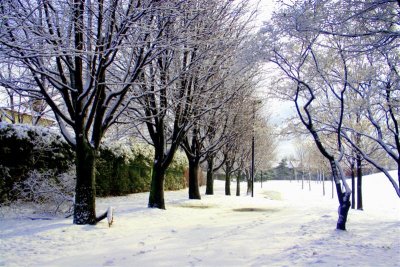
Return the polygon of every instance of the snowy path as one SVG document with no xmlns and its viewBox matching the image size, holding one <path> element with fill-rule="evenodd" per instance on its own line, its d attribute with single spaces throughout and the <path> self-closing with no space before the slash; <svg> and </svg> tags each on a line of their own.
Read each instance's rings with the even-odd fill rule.
<svg viewBox="0 0 400 267">
<path fill-rule="evenodd" d="M 366 211 L 350 211 L 347 232 L 335 231 L 337 201 L 327 196 L 321 197 L 321 185 L 313 184 L 313 191 L 301 190 L 301 183 L 272 181 L 264 184 L 263 190 L 257 185 L 255 198 L 247 197 L 223 196 L 223 183 L 216 181 L 216 194 L 212 196 L 203 196 L 201 201 L 187 200 L 187 190 L 166 193 L 167 211 L 146 208 L 148 194 L 138 194 L 122 197 L 103 199 L 98 200 L 98 210 L 104 210 L 110 204 L 116 208 L 114 224 L 110 229 L 105 221 L 95 226 L 73 226 L 70 219 L 35 220 L 3 218 L 0 227 L 0 266 L 259 266 L 400 266 L 400 202 L 392 191 L 388 191 L 388 196 L 384 203 L 374 206 L 365 200 Z M 383 178 L 378 183 L 388 183 Z M 242 191 L 246 190 L 243 184 Z"/>
</svg>

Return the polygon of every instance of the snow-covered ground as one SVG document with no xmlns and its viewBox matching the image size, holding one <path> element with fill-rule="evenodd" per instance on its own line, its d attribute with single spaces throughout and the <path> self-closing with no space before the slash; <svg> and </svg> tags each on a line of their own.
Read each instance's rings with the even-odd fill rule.
<svg viewBox="0 0 400 267">
<path fill-rule="evenodd" d="M 331 199 L 330 184 L 326 183 L 327 195 L 322 197 L 322 184 L 312 183 L 312 191 L 308 191 L 308 183 L 303 191 L 299 182 L 269 181 L 261 186 L 256 184 L 255 198 L 244 196 L 223 196 L 223 182 L 215 181 L 216 192 L 214 196 L 203 196 L 201 201 L 187 200 L 187 191 L 166 192 L 167 210 L 146 209 L 148 193 L 135 194 L 124 197 L 98 199 L 98 211 L 103 211 L 110 205 L 116 208 L 114 224 L 109 229 L 107 222 L 101 222 L 95 226 L 78 226 L 72 224 L 71 219 L 53 218 L 49 220 L 31 220 L 28 214 L 11 215 L 5 210 L 0 211 L 0 266 L 184 266 L 400 266 L 400 202 L 388 180 L 380 175 L 373 175 L 364 178 L 364 211 L 350 211 L 346 232 L 335 230 L 337 215 L 337 199 Z M 235 191 L 234 182 L 231 190 Z M 243 183 L 242 192 L 246 189 Z"/>
</svg>

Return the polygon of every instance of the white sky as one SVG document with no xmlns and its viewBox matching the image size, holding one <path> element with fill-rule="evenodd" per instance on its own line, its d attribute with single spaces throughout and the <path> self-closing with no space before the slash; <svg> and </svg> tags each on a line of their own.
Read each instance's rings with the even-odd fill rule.
<svg viewBox="0 0 400 267">
<path fill-rule="evenodd" d="M 272 99 L 267 102 L 266 108 L 271 115 L 272 122 L 278 126 L 276 127 L 281 127 L 285 120 L 294 114 L 294 106 L 292 102 L 277 100 L 279 99 Z M 275 4 L 275 0 L 252 0 L 252 4 L 257 5 L 258 2 L 258 8 L 259 12 L 256 21 L 256 25 L 261 26 L 263 22 L 269 20 L 271 16 L 274 9 Z M 293 140 L 287 139 L 279 141 L 279 146 L 277 152 L 277 162 L 286 157 L 295 156 L 295 150 Z M 266 86 L 268 86 L 268 81 L 261 83 L 258 90 L 263 94 L 263 92 L 267 90 Z"/>
</svg>

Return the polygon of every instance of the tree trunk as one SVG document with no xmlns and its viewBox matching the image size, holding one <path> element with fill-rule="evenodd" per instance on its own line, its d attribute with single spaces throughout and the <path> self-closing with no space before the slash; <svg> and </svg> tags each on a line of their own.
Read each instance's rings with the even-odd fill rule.
<svg viewBox="0 0 400 267">
<path fill-rule="evenodd" d="M 247 195 L 251 195 L 252 191 L 252 182 L 251 177 L 250 177 L 248 172 L 246 172 L 247 189 Z"/>
<path fill-rule="evenodd" d="M 96 194 L 95 187 L 95 174 L 96 150 L 92 148 L 86 140 L 84 136 L 80 138 L 77 138 L 76 153 L 76 173 L 77 179 L 76 184 L 75 195 L 74 212 L 73 223 L 80 225 L 89 224 L 93 225 L 96 224 L 95 199 Z"/>
<path fill-rule="evenodd" d="M 230 186 L 230 170 L 227 170 L 225 174 L 225 195 L 231 195 Z"/>
<path fill-rule="evenodd" d="M 237 176 L 236 182 L 237 180 L 236 189 L 236 196 L 240 196 L 240 186 L 241 174 L 239 170 Z"/>
<path fill-rule="evenodd" d="M 210 156 L 207 160 L 207 178 L 206 191 L 206 195 L 212 195 L 214 194 L 213 185 L 214 184 L 213 175 L 214 157 Z"/>
<path fill-rule="evenodd" d="M 165 209 L 164 191 L 165 169 L 164 169 L 159 161 L 156 161 L 153 165 L 153 170 L 152 175 L 151 186 L 150 190 L 148 207 L 150 208 L 154 208 Z"/>
<path fill-rule="evenodd" d="M 198 159 L 192 159 L 194 160 L 189 160 L 189 199 L 201 199 L 199 188 L 198 173 L 199 175 L 200 164 Z"/>
<path fill-rule="evenodd" d="M 399 158 L 397 166 L 398 166 L 397 174 L 398 176 L 398 181 L 399 179 L 398 183 L 399 181 L 398 185 L 400 186 L 400 158 Z"/>
<path fill-rule="evenodd" d="M 362 191 L 362 160 L 361 155 L 357 154 L 356 161 L 357 179 L 357 210 L 363 210 Z"/>
<path fill-rule="evenodd" d="M 353 193 L 351 199 L 352 199 L 351 202 L 351 208 L 354 209 L 355 209 L 355 191 L 356 193 L 355 188 L 355 176 L 354 163 L 351 163 L 351 167 L 350 165 L 351 171 L 351 181 L 352 191 Z"/>
<path fill-rule="evenodd" d="M 338 194 L 339 202 L 340 204 L 338 210 L 338 214 L 339 216 L 337 224 L 337 229 L 340 230 L 346 230 L 346 228 L 347 216 L 351 205 L 350 200 L 351 193 L 347 192 L 342 193 L 340 189 L 340 194 L 338 190 Z M 341 186 L 342 185 L 337 185 L 337 191 L 339 186 L 340 188 Z"/>
<path fill-rule="evenodd" d="M 347 192 L 345 189 L 345 192 L 342 192 L 341 177 L 341 172 L 337 169 L 341 167 L 337 166 L 335 161 L 334 160 L 330 160 L 330 164 L 332 169 L 332 175 L 333 175 L 336 186 L 337 194 L 339 203 L 338 214 L 339 219 L 338 217 L 337 225 L 336 229 L 341 230 L 346 230 L 347 215 L 351 206 L 350 200 L 351 194 L 351 192 Z"/>
</svg>

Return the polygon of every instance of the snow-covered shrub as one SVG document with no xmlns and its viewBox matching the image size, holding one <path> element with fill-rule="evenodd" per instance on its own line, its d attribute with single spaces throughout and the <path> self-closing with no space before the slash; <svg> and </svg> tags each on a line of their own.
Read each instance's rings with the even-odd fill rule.
<svg viewBox="0 0 400 267">
<path fill-rule="evenodd" d="M 168 169 L 167 168 L 165 183 L 165 189 L 168 190 L 178 190 L 184 188 L 186 184 L 184 174 L 185 171 L 188 167 L 188 163 L 187 156 L 183 152 L 178 150 L 175 154 L 172 162 Z"/>
<path fill-rule="evenodd" d="M 3 183 L 0 189 L 0 201 L 12 200 L 14 196 L 10 194 L 11 190 L 15 183 L 23 182 L 28 177 L 28 173 L 34 170 L 41 172 L 51 170 L 56 175 L 66 171 L 74 160 L 74 154 L 67 143 L 64 140 L 62 136 L 48 128 L 21 124 L 11 124 L 0 121 L 0 165 L 2 165 L 2 172 L 7 169 L 7 175 L 4 175 L 0 183 Z"/>
<path fill-rule="evenodd" d="M 118 158 L 122 160 L 127 164 L 130 162 L 134 161 L 135 157 L 135 153 L 134 152 L 129 146 L 122 142 L 114 142 L 110 143 L 106 143 L 108 144 L 102 146 L 103 151 L 105 149 L 111 151 L 115 158 Z"/>
<path fill-rule="evenodd" d="M 150 145 L 138 142 L 132 141 L 130 143 L 114 142 L 111 144 L 104 144 L 100 150 L 100 156 L 97 162 L 96 173 L 96 190 L 98 196 L 104 196 L 123 195 L 132 193 L 149 191 L 151 181 L 152 165 L 154 158 L 154 148 Z M 188 164 L 184 153 L 178 152 L 166 174 L 165 190 L 177 190 L 185 187 L 184 172 Z"/>
<path fill-rule="evenodd" d="M 9 168 L 5 166 L 1 165 L 0 166 L 0 203 L 3 203 L 7 201 L 8 199 L 7 194 L 6 196 L 6 191 L 4 190 L 8 184 L 10 184 L 11 177 L 9 172 Z"/>
<path fill-rule="evenodd" d="M 69 172 L 56 175 L 53 169 L 41 172 L 37 170 L 29 171 L 27 179 L 24 180 L 15 184 L 12 193 L 17 197 L 18 201 L 32 204 L 35 210 L 40 212 L 56 214 L 61 213 L 69 215 L 73 210 L 73 200 L 75 185 L 75 172 L 73 167 Z"/>
<path fill-rule="evenodd" d="M 132 158 L 126 154 L 124 154 L 124 151 L 130 154 L 133 154 L 124 149 L 118 149 L 116 154 L 114 154 L 113 145 L 111 148 L 107 146 L 102 146 L 100 149 L 100 153 L 96 163 L 96 194 L 100 196 L 121 195 L 129 193 L 129 178 L 127 174 L 129 165 L 132 161 Z"/>
<path fill-rule="evenodd" d="M 143 146 L 133 147 L 126 143 L 122 142 L 114 142 L 111 144 L 105 144 L 100 147 L 100 156 L 97 161 L 96 168 L 96 190 L 98 196 L 114 196 L 132 193 L 148 191 L 150 184 L 150 170 L 151 168 L 148 161 L 146 150 Z"/>
</svg>

